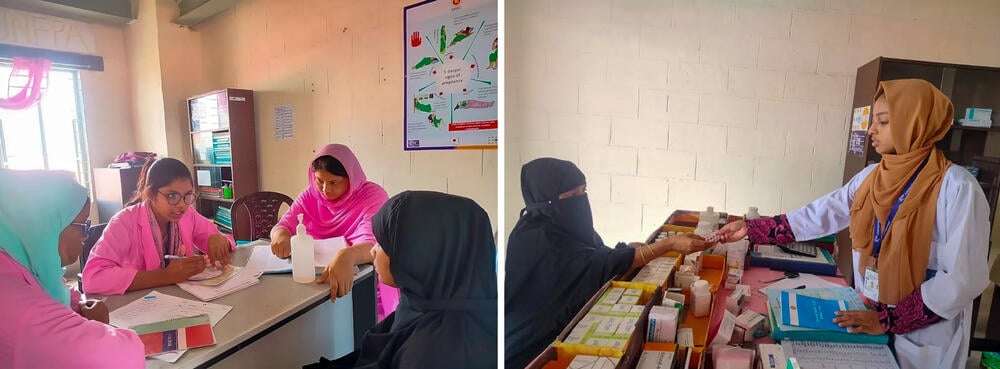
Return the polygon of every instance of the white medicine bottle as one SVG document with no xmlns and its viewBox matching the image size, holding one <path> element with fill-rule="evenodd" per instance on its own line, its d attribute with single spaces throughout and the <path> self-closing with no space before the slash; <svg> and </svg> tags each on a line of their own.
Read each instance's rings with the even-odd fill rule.
<svg viewBox="0 0 1000 369">
<path fill-rule="evenodd" d="M 760 218 L 760 215 L 758 211 L 758 208 L 754 206 L 750 206 L 752 207 L 749 207 L 748 211 L 745 216 L 745 219 L 748 220 L 756 219 Z"/>
<path fill-rule="evenodd" d="M 303 214 L 298 214 L 298 224 L 296 228 L 296 234 L 291 237 L 292 276 L 294 281 L 300 283 L 312 283 L 315 279 L 315 269 L 314 240 L 306 231 L 303 221 Z"/>
<path fill-rule="evenodd" d="M 709 315 L 711 308 L 711 299 L 712 299 L 709 282 L 705 280 L 698 280 L 693 283 L 691 288 L 692 304 L 692 310 L 695 317 L 704 317 Z"/>
</svg>

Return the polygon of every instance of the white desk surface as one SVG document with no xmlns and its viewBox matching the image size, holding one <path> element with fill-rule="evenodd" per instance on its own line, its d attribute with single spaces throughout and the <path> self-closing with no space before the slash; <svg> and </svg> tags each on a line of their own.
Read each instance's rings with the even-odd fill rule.
<svg viewBox="0 0 1000 369">
<path fill-rule="evenodd" d="M 217 344 L 212 346 L 188 350 L 176 363 L 169 363 L 158 360 L 147 360 L 147 368 L 194 368 L 245 342 L 258 333 L 322 300 L 328 299 L 330 295 L 329 284 L 302 284 L 293 281 L 290 274 L 261 275 L 259 284 L 209 302 L 234 307 L 214 328 Z M 166 294 L 198 301 L 196 297 L 181 289 L 176 284 L 144 290 L 130 292 L 120 296 L 109 296 L 106 301 L 110 311 L 114 310 L 144 296 L 153 290 Z M 240 266 L 245 265 L 254 246 L 265 244 L 258 240 L 250 244 L 239 246 L 234 254 L 233 264 Z M 363 265 L 355 276 L 355 282 L 373 272 L 372 265 Z"/>
</svg>

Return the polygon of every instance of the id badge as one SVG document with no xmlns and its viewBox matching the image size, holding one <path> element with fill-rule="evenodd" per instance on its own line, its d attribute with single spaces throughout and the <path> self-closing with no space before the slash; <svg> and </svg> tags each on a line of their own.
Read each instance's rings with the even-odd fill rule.
<svg viewBox="0 0 1000 369">
<path fill-rule="evenodd" d="M 862 292 L 864 296 L 871 300 L 876 302 L 880 300 L 878 298 L 879 294 L 878 273 L 873 267 L 867 267 L 865 272 L 863 288 Z"/>
</svg>

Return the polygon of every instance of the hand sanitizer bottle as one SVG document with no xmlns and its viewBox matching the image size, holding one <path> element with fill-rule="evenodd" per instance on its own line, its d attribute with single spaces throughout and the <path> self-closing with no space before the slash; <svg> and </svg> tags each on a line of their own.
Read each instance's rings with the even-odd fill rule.
<svg viewBox="0 0 1000 369">
<path fill-rule="evenodd" d="M 303 223 L 303 214 L 298 214 L 298 224 L 296 228 L 296 234 L 291 237 L 291 253 L 293 281 L 300 283 L 312 283 L 315 279 L 315 271 L 314 240 L 311 236 L 307 234 L 306 229 Z"/>
</svg>

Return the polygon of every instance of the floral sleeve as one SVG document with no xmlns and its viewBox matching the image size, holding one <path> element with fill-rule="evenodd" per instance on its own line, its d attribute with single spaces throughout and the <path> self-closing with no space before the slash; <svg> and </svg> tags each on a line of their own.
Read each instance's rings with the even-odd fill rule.
<svg viewBox="0 0 1000 369">
<path fill-rule="evenodd" d="M 928 308 L 923 302 L 921 289 L 917 288 L 914 292 L 905 298 L 898 304 L 894 307 L 883 304 L 875 304 L 883 330 L 896 334 L 904 334 L 929 326 L 942 320 L 942 318 Z"/>
<path fill-rule="evenodd" d="M 746 221 L 747 233 L 752 244 L 766 244 L 783 245 L 791 243 L 795 241 L 795 237 L 789 224 L 786 216 L 784 214 L 772 217 L 763 217 Z"/>
</svg>

